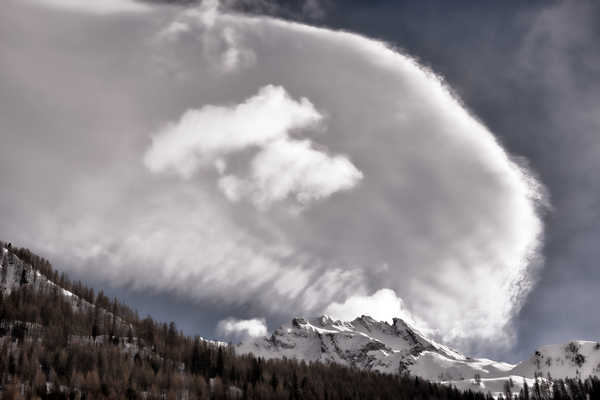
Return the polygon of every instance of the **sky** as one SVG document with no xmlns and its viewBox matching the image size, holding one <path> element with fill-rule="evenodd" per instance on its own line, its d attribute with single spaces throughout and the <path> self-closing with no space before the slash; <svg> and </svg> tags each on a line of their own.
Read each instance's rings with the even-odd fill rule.
<svg viewBox="0 0 600 400">
<path fill-rule="evenodd" d="M 589 313 L 599 301 L 598 194 L 600 72 L 598 6 L 590 2 L 370 2 L 231 0 L 168 4 L 157 1 L 8 0 L 0 13 L 0 237 L 50 258 L 55 266 L 164 321 L 174 320 L 188 333 L 234 341 L 264 334 L 292 317 L 328 314 L 344 320 L 368 313 L 381 320 L 402 317 L 433 337 L 468 353 L 514 362 L 525 357 L 538 345 L 578 339 L 597 340 L 600 322 Z"/>
</svg>

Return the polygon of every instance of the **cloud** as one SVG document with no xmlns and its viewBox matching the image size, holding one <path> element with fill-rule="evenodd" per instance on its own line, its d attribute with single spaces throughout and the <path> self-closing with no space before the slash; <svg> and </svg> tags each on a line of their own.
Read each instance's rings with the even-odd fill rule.
<svg viewBox="0 0 600 400">
<path fill-rule="evenodd" d="M 326 13 L 324 6 L 320 0 L 305 0 L 302 5 L 302 13 L 311 18 L 316 19 L 323 18 Z"/>
<path fill-rule="evenodd" d="M 201 167 L 211 165 L 217 160 L 234 153 L 253 147 L 261 147 L 277 139 L 287 138 L 289 130 L 307 128 L 317 125 L 323 117 L 306 98 L 296 101 L 289 96 L 283 87 L 267 85 L 255 95 L 241 103 L 230 107 L 207 105 L 198 110 L 188 110 L 177 123 L 168 125 L 153 137 L 151 146 L 145 154 L 144 163 L 153 172 L 175 171 L 185 178 L 189 178 Z"/>
<path fill-rule="evenodd" d="M 49 7 L 69 11 L 89 14 L 104 15 L 120 13 L 134 13 L 147 12 L 152 9 L 150 7 L 140 2 L 133 0 L 103 0 L 99 1 L 79 0 L 28 0 Z"/>
<path fill-rule="evenodd" d="M 287 18 L 300 19 L 319 19 L 324 17 L 332 3 L 328 0 L 303 0 L 292 2 L 280 2 L 273 0 L 222 0 L 221 4 L 225 9 L 230 10 L 248 12 L 259 14 L 265 14 Z"/>
<path fill-rule="evenodd" d="M 243 320 L 232 318 L 227 318 L 219 322 L 217 326 L 217 332 L 225 337 L 234 339 L 240 341 L 249 338 L 253 338 L 266 336 L 267 330 L 266 322 L 264 318 L 258 319 L 258 318 Z"/>
<path fill-rule="evenodd" d="M 402 299 L 391 289 L 384 288 L 377 291 L 370 295 L 357 295 L 349 297 L 342 303 L 335 302 L 327 306 L 323 313 L 337 319 L 345 321 L 350 321 L 363 315 L 368 315 L 377 320 L 392 323 L 394 318 L 400 318 L 413 326 L 417 327 L 422 331 L 430 331 L 422 322 L 419 323 L 406 307 Z"/>
<path fill-rule="evenodd" d="M 81 17 L 38 10 L 40 25 L 21 25 L 11 21 L 30 20 L 32 9 L 15 0 L 10 0 L 0 22 L 16 33 L 0 37 L 6 56 L 0 59 L 0 102 L 8 110 L 0 125 L 4 134 L 0 154 L 0 182 L 5 189 L 0 200 L 0 235 L 11 242 L 33 247 L 65 269 L 131 289 L 173 294 L 187 301 L 213 303 L 215 312 L 261 315 L 278 322 L 292 315 L 315 315 L 334 303 L 342 305 L 355 296 L 370 297 L 384 287 L 394 291 L 410 312 L 459 348 L 482 342 L 507 345 L 511 338 L 511 321 L 534 283 L 532 276 L 544 232 L 539 213 L 538 183 L 532 174 L 503 149 L 490 130 L 461 104 L 438 76 L 383 43 L 356 35 L 269 18 L 215 11 L 157 7 L 152 17 L 134 15 L 125 22 L 95 17 L 92 24 L 65 23 Z M 235 32 L 238 47 L 254 54 L 254 60 L 227 72 L 222 61 L 228 47 L 222 36 L 228 30 Z M 159 36 L 175 22 L 183 23 L 168 40 Z M 288 212 L 290 203 L 300 207 L 309 202 L 299 213 Z"/>
<path fill-rule="evenodd" d="M 292 140 L 289 132 L 318 126 L 323 118 L 306 97 L 295 102 L 282 87 L 267 85 L 255 95 L 239 104 L 228 107 L 208 105 L 198 110 L 187 111 L 177 124 L 170 124 L 153 138 L 153 143 L 146 153 L 144 160 L 146 166 L 153 172 L 161 172 L 172 169 L 188 180 L 200 167 L 215 165 L 220 174 L 224 174 L 227 156 L 253 148 L 260 149 L 250 162 L 250 173 L 248 177 L 241 178 L 231 174 L 219 178 L 219 186 L 228 199 L 235 202 L 247 197 L 260 208 L 267 208 L 273 203 L 285 200 L 292 196 L 302 205 L 330 196 L 334 193 L 353 188 L 364 175 L 344 156 L 332 156 L 314 148 L 310 140 Z"/>
<path fill-rule="evenodd" d="M 258 207 L 265 208 L 273 203 L 287 199 L 290 195 L 294 196 L 298 203 L 304 205 L 312 201 L 328 197 L 336 192 L 353 188 L 363 177 L 362 173 L 344 156 L 336 156 L 332 157 L 311 147 L 310 141 L 286 140 L 279 140 L 269 144 L 252 159 L 250 177 L 244 179 L 240 179 L 233 175 L 224 176 L 219 180 L 219 184 L 223 191 L 230 200 L 237 201 L 244 197 L 250 198 Z"/>
<path fill-rule="evenodd" d="M 172 43 L 179 40 L 191 40 L 203 43 L 200 54 L 204 65 L 210 67 L 220 74 L 231 74 L 250 67 L 256 63 L 256 55 L 244 42 L 243 38 L 238 31 L 235 26 L 229 25 L 217 24 L 217 17 L 220 13 L 221 3 L 217 0 L 205 0 L 195 8 L 189 8 L 182 12 L 171 22 L 155 35 L 155 44 L 166 54 L 160 57 L 162 62 L 173 67 L 173 61 L 168 54 L 169 48 Z"/>
</svg>

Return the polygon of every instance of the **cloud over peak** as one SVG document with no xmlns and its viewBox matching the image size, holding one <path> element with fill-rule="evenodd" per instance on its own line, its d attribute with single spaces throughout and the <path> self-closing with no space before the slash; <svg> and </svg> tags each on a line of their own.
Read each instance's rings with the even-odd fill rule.
<svg viewBox="0 0 600 400">
<path fill-rule="evenodd" d="M 264 318 L 257 318 L 242 320 L 230 317 L 219 322 L 217 326 L 217 332 L 225 337 L 239 341 L 245 339 L 266 336 L 267 330 L 266 322 Z"/>
<path fill-rule="evenodd" d="M 324 313 L 336 319 L 347 321 L 351 321 L 363 315 L 368 315 L 377 320 L 392 323 L 394 318 L 399 318 L 425 332 L 430 330 L 422 321 L 418 321 L 407 309 L 402 299 L 391 289 L 383 288 L 370 295 L 356 295 L 349 297 L 342 303 L 334 302 L 327 306 Z"/>
</svg>

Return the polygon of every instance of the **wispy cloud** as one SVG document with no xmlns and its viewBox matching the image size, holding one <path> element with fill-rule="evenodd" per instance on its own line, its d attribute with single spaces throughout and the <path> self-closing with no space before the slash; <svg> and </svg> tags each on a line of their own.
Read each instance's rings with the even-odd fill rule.
<svg viewBox="0 0 600 400">
<path fill-rule="evenodd" d="M 151 11 L 151 7 L 139 1 L 133 0 L 101 0 L 97 1 L 83 0 L 27 0 L 44 6 L 62 10 L 81 13 L 103 15 L 123 13 L 138 13 Z"/>
</svg>

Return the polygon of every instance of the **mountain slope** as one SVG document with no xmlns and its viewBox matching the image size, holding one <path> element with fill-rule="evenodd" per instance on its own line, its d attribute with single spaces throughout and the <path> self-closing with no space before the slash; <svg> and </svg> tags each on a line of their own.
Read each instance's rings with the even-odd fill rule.
<svg viewBox="0 0 600 400">
<path fill-rule="evenodd" d="M 562 344 L 548 345 L 538 348 L 530 358 L 517 364 L 510 372 L 516 375 L 531 377 L 537 376 L 557 378 L 584 378 L 600 374 L 600 343 L 589 341 L 573 341 L 566 344 Z"/>
<path fill-rule="evenodd" d="M 95 312 L 98 319 L 110 319 L 112 324 L 114 314 L 105 307 L 97 307 L 93 304 L 56 283 L 36 269 L 30 264 L 22 260 L 6 248 L 2 248 L 0 254 L 0 295 L 8 296 L 14 291 L 23 288 L 29 288 L 35 291 L 49 293 L 55 290 L 68 301 L 75 312 Z M 126 331 L 133 327 L 118 316 L 114 316 L 114 328 Z M 107 298 L 107 306 L 109 305 Z"/>
<path fill-rule="evenodd" d="M 31 266 L 20 259 L 6 248 L 2 248 L 0 255 L 0 292 L 5 295 L 9 295 L 13 291 L 25 285 L 30 286 L 37 290 L 48 290 L 57 286 L 39 272 L 34 270 Z M 63 295 L 70 296 L 73 294 L 63 289 Z"/>
</svg>

